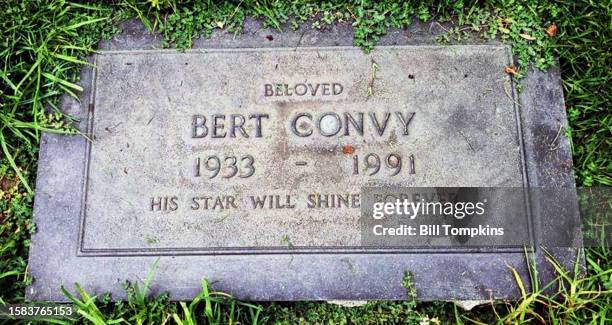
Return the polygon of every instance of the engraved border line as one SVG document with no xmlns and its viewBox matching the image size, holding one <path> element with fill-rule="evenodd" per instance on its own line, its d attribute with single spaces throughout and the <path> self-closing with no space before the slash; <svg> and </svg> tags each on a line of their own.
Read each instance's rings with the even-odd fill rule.
<svg viewBox="0 0 612 325">
<path fill-rule="evenodd" d="M 84 241 L 88 183 L 90 170 L 91 141 L 86 139 L 85 161 L 81 210 L 81 223 L 79 233 L 79 243 L 76 256 L 167 256 L 190 255 L 233 255 L 286 254 L 336 254 L 340 253 L 361 254 L 433 253 L 441 254 L 466 253 L 511 253 L 524 252 L 524 246 L 511 246 L 500 248 L 457 247 L 441 247 L 437 248 L 425 247 L 378 247 L 356 246 L 295 246 L 290 248 L 283 246 L 257 247 L 250 246 L 244 247 L 209 247 L 151 248 L 128 248 L 88 249 L 84 247 Z M 93 130 L 97 76 L 98 55 L 130 54 L 164 54 L 183 55 L 172 49 L 157 49 L 155 50 L 103 50 L 94 54 L 94 64 L 91 75 L 91 89 L 87 123 L 87 133 L 93 141 Z M 513 62 L 512 56 L 508 51 L 510 47 L 502 44 L 474 44 L 470 45 L 452 45 L 448 46 L 418 45 L 377 46 L 380 49 L 391 49 L 424 48 L 436 50 L 447 50 L 454 47 L 471 48 L 478 48 L 487 47 L 503 49 L 508 55 L 509 63 Z M 524 143 L 522 133 L 522 126 L 515 97 L 515 87 L 511 80 L 512 97 L 520 151 L 523 187 L 528 186 L 527 169 L 524 153 Z M 234 52 L 295 52 L 294 48 L 279 47 L 277 48 L 242 48 L 220 49 L 216 48 L 200 49 L 189 49 L 184 53 L 195 54 Z M 326 47 L 300 47 L 300 51 L 363 51 L 359 48 L 352 46 L 330 46 Z M 529 227 L 530 241 L 535 244 L 531 228 L 532 220 L 529 205 L 529 200 L 527 200 L 527 216 Z M 524 189 L 525 197 L 530 197 Z"/>
</svg>

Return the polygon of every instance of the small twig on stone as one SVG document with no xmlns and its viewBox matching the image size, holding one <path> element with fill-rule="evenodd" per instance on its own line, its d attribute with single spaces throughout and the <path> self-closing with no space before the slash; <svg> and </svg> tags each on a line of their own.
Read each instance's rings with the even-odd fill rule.
<svg viewBox="0 0 612 325">
<path fill-rule="evenodd" d="M 443 25 L 438 22 L 435 22 L 436 26 L 437 25 L 447 33 L 449 32 L 449 30 L 443 26 Z M 433 26 L 433 23 L 430 27 L 430 32 L 431 30 L 431 26 Z"/>
<path fill-rule="evenodd" d="M 80 135 L 84 137 L 85 139 L 91 143 L 94 141 L 87 135 L 81 132 L 77 129 L 75 127 L 75 132 Z"/>
<path fill-rule="evenodd" d="M 464 138 L 464 139 L 468 145 L 471 150 L 474 151 L 475 151 L 474 147 L 471 144 L 466 136 L 460 131 L 457 132 Z"/>
<path fill-rule="evenodd" d="M 371 79 L 368 85 L 368 91 L 367 96 L 368 98 L 372 96 L 373 96 L 373 90 L 374 82 L 376 78 L 376 73 L 378 69 L 378 66 L 376 62 L 372 59 L 371 60 Z"/>
<path fill-rule="evenodd" d="M 504 91 L 506 95 L 513 103 L 519 107 L 523 107 L 522 106 L 518 101 L 517 102 L 511 94 L 509 90 L 507 89 L 506 84 L 509 84 L 513 81 L 510 79 L 505 79 L 503 85 Z"/>
<path fill-rule="evenodd" d="M 301 34 L 299 39 L 298 40 L 298 41 L 294 49 L 295 52 L 301 44 L 301 42 L 307 30 L 305 29 Z"/>
<path fill-rule="evenodd" d="M 558 140 L 562 130 L 563 129 L 561 123 L 558 123 L 558 129 L 557 133 L 555 137 L 549 144 L 549 149 L 550 151 L 554 151 L 558 149 L 559 147 L 558 143 L 557 145 L 557 140 Z"/>
</svg>

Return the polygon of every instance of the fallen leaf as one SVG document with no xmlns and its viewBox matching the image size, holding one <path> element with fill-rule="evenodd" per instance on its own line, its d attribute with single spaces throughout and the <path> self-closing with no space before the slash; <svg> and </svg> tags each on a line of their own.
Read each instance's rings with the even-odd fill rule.
<svg viewBox="0 0 612 325">
<path fill-rule="evenodd" d="M 7 177 L 2 177 L 0 180 L 0 188 L 2 191 L 6 191 L 16 186 L 18 182 L 18 180 L 16 179 L 11 180 Z"/>
<path fill-rule="evenodd" d="M 528 34 L 518 34 L 523 38 L 529 40 L 535 40 L 536 38 Z"/>
<path fill-rule="evenodd" d="M 345 154 L 353 154 L 355 152 L 355 148 L 353 146 L 349 145 L 346 145 L 342 147 L 342 152 Z"/>
<path fill-rule="evenodd" d="M 504 72 L 508 74 L 515 75 L 518 73 L 518 67 L 514 66 L 516 65 L 510 65 L 512 66 L 507 66 L 504 68 Z"/>
<path fill-rule="evenodd" d="M 558 29 L 557 25 L 554 22 L 553 24 L 549 26 L 546 30 L 546 33 L 551 37 L 553 37 L 557 35 Z"/>
<path fill-rule="evenodd" d="M 216 24 L 218 28 L 223 28 L 224 26 L 224 22 L 222 21 L 217 21 Z"/>
<path fill-rule="evenodd" d="M 499 31 L 506 34 L 510 33 L 510 30 L 506 28 L 502 27 L 499 27 Z"/>
<path fill-rule="evenodd" d="M 274 39 L 272 35 L 267 35 L 266 38 L 267 40 L 272 41 Z"/>
</svg>

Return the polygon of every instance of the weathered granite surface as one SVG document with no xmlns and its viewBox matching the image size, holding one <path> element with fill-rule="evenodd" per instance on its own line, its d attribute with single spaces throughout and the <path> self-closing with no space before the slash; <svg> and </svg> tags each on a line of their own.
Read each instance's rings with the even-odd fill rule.
<svg viewBox="0 0 612 325">
<path fill-rule="evenodd" d="M 134 22 L 125 23 L 124 33 L 101 45 L 101 52 L 91 59 L 98 69 L 84 69 L 81 83 L 85 89 L 80 102 L 66 98 L 63 109 L 80 120 L 79 128 L 90 137 L 43 134 L 34 211 L 38 232 L 32 239 L 29 269 L 35 280 L 26 292 L 30 299 L 66 300 L 58 288 L 78 282 L 93 293 L 112 292 L 115 298 L 124 297 L 123 282 L 142 280 L 157 261 L 153 292 L 170 291 L 172 299 L 190 299 L 199 291 L 200 280 L 207 278 L 217 290 L 226 291 L 242 299 L 258 300 L 401 299 L 407 294 L 401 283 L 405 272 L 412 272 L 420 300 L 513 298 L 519 294 L 508 266 L 513 266 L 527 279 L 525 254 L 521 251 L 436 250 L 422 251 L 359 247 L 359 208 L 312 209 L 307 206 L 307 195 L 327 193 L 355 194 L 365 185 L 437 186 L 574 187 L 569 140 L 557 134 L 567 124 L 558 70 L 528 72 L 522 93 L 517 93 L 503 67 L 512 63 L 510 48 L 497 43 L 434 47 L 433 38 L 440 27 L 417 24 L 409 30 L 390 32 L 371 55 L 353 47 L 351 26 L 337 25 L 325 31 L 302 28 L 281 33 L 261 27 L 256 21 L 247 21 L 243 36 L 217 32 L 209 39 L 197 40 L 193 49 L 184 53 L 159 49 L 159 39 Z M 547 234 L 574 231 L 573 225 L 551 222 L 558 211 L 575 211 L 571 201 L 550 201 L 531 197 L 534 244 L 545 242 Z M 403 158 L 402 170 L 395 176 L 384 163 L 379 173 L 369 177 L 363 167 L 354 175 L 352 155 L 362 153 L 397 154 Z M 266 96 L 265 83 L 330 84 L 327 96 Z M 249 209 L 249 195 L 279 195 L 286 208 Z M 345 112 L 357 117 L 364 112 L 364 136 L 346 135 Z M 238 169 L 224 168 L 216 175 L 202 164 L 215 154 L 226 164 L 236 157 Z M 368 112 L 390 112 L 389 129 L 379 136 Z M 195 210 L 193 198 L 221 195 L 224 209 L 204 210 L 202 198 Z M 552 279 L 552 271 L 539 248 L 534 253 L 542 280 Z M 565 264 L 572 264 L 577 252 L 571 248 L 552 248 L 550 252 Z M 204 137 L 200 114 L 210 123 L 216 113 L 225 124 L 214 139 L 211 123 Z M 320 122 L 320 129 L 337 137 L 316 134 L 317 115 L 324 112 L 339 113 L 341 129 L 332 114 Z M 298 123 L 293 131 L 291 119 L 301 112 L 313 113 L 313 124 Z M 228 128 L 232 114 L 245 116 L 244 128 Z M 396 113 L 414 116 L 405 130 Z M 259 128 L 252 114 L 267 114 Z M 236 194 L 236 209 L 226 198 Z M 342 85 L 342 91 L 334 95 L 334 83 Z M 308 132 L 315 125 L 312 136 L 297 136 Z M 252 158 L 255 172 L 247 166 Z"/>
</svg>

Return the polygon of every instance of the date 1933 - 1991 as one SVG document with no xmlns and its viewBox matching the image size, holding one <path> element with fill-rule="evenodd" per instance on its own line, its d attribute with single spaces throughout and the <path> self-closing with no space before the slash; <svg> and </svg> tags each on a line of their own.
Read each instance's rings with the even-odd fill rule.
<svg viewBox="0 0 612 325">
<path fill-rule="evenodd" d="M 206 171 L 210 179 L 220 176 L 226 179 L 237 177 L 242 178 L 248 178 L 254 175 L 256 171 L 255 163 L 255 159 L 252 155 L 248 155 L 236 156 L 232 155 L 222 156 L 214 155 L 203 158 L 199 157 L 195 158 L 195 177 L 201 177 Z M 382 156 L 382 157 L 375 153 L 368 153 L 363 157 L 354 154 L 352 167 L 354 176 L 363 173 L 368 176 L 373 176 L 379 173 L 383 165 L 390 170 L 389 176 L 394 176 L 399 174 L 403 168 L 403 160 L 401 155 L 397 153 L 392 153 Z M 408 164 L 407 168 L 409 174 L 415 174 L 415 166 L 414 155 L 410 154 L 408 158 Z"/>
</svg>

